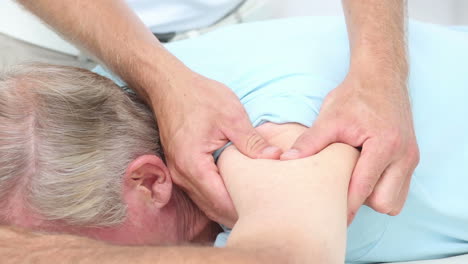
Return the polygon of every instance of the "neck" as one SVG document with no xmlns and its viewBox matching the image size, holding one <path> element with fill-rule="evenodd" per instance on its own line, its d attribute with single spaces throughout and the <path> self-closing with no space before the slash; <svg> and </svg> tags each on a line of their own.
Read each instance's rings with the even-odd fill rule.
<svg viewBox="0 0 468 264">
<path fill-rule="evenodd" d="M 212 243 L 216 237 L 222 230 L 218 224 L 208 219 L 208 217 L 189 199 L 185 193 L 177 189 L 174 189 L 174 199 L 177 212 L 177 217 L 179 225 L 179 234 L 181 241 L 186 241 L 203 244 Z"/>
</svg>

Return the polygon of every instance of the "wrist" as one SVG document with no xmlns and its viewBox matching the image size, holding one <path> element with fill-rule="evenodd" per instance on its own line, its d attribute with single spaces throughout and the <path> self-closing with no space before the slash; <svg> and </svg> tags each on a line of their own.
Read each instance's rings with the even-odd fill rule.
<svg viewBox="0 0 468 264">
<path fill-rule="evenodd" d="M 408 68 L 406 44 L 403 36 L 395 36 L 395 39 L 391 40 L 383 36 L 366 37 L 362 37 L 350 44 L 351 48 L 351 56 L 350 65 L 351 69 L 356 68 L 367 68 L 366 71 L 371 71 L 379 75 L 383 74 L 387 76 L 391 73 L 395 73 L 397 77 L 406 80 L 408 73 Z"/>
<path fill-rule="evenodd" d="M 380 86 L 386 86 L 386 84 L 393 86 L 405 86 L 408 78 L 408 67 L 405 53 L 401 55 L 393 54 L 388 54 L 381 55 L 368 52 L 361 52 L 352 55 L 348 74 L 346 78 L 356 78 L 362 81 L 376 83 Z"/>
<path fill-rule="evenodd" d="M 168 93 L 177 91 L 175 83 L 182 76 L 187 76 L 194 73 L 162 46 L 156 45 L 151 45 L 145 49 L 142 48 L 134 52 L 130 60 L 123 62 L 119 65 L 117 74 L 150 105 L 154 107 L 164 101 Z"/>
</svg>

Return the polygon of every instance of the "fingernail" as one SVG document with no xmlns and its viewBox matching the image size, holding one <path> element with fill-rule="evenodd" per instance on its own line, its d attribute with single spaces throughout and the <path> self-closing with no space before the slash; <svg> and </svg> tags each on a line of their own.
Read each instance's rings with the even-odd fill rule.
<svg viewBox="0 0 468 264">
<path fill-rule="evenodd" d="M 262 155 L 270 155 L 277 154 L 281 152 L 281 149 L 277 147 L 273 146 L 270 146 L 266 148 L 262 151 Z"/>
<path fill-rule="evenodd" d="M 297 158 L 299 154 L 299 150 L 295 149 L 291 149 L 289 150 L 282 155 L 281 154 L 281 159 L 292 159 Z"/>
</svg>

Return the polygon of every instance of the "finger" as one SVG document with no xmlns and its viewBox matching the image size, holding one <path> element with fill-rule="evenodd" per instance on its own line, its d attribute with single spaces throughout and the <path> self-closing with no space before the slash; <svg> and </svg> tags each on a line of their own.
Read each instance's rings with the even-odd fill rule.
<svg viewBox="0 0 468 264">
<path fill-rule="evenodd" d="M 298 138 L 290 149 L 286 152 L 281 155 L 280 160 L 288 160 L 302 158 L 316 154 L 322 150 L 330 144 L 335 142 L 337 138 L 337 132 L 334 128 L 338 126 L 332 126 L 332 122 L 322 122 L 318 121 Z"/>
<path fill-rule="evenodd" d="M 353 172 L 348 190 L 348 225 L 351 221 L 360 207 L 372 192 L 376 183 L 389 163 L 390 153 L 382 150 L 377 139 L 370 139 L 365 141 L 363 145 L 360 157 Z"/>
<path fill-rule="evenodd" d="M 396 199 L 396 204 L 393 210 L 388 215 L 398 215 L 402 210 L 406 201 L 410 187 L 413 174 L 419 162 L 419 152 L 418 147 L 416 142 L 412 143 L 414 144 L 409 144 L 408 151 L 406 157 L 406 167 L 409 168 L 405 171 L 407 176 L 406 177 L 402 187 Z"/>
<path fill-rule="evenodd" d="M 251 158 L 278 159 L 282 153 L 281 149 L 275 146 L 270 145 L 253 127 L 250 122 L 246 116 L 240 124 L 235 128 L 225 132 L 225 133 L 228 138 L 237 148 L 243 154 Z"/>
<path fill-rule="evenodd" d="M 214 162 L 212 155 L 208 155 L 204 161 L 200 161 L 196 174 L 190 177 L 191 183 L 194 187 L 194 191 L 192 195 L 189 195 L 204 213 L 212 220 L 229 227 L 232 227 L 237 219 L 237 213 L 235 209 L 231 198 L 224 183 L 223 179 L 220 175 L 217 167 Z"/>
<path fill-rule="evenodd" d="M 402 210 L 406 201 L 409 191 L 411 183 L 411 180 L 415 169 L 417 165 L 417 163 L 409 163 L 408 167 L 410 168 L 406 171 L 406 177 L 401 189 L 396 198 L 395 206 L 391 212 L 388 214 L 394 216 L 399 214 Z"/>
<path fill-rule="evenodd" d="M 233 227 L 233 226 L 237 220 L 237 213 L 231 198 L 227 190 L 221 177 L 217 172 L 211 172 L 207 174 L 206 182 L 203 182 L 200 186 L 196 188 L 198 191 L 197 197 L 201 197 L 200 202 L 195 202 L 204 213 L 212 220 L 228 227 Z"/>
<path fill-rule="evenodd" d="M 403 207 L 407 197 L 409 189 L 411 178 L 417 163 L 415 163 L 411 157 L 406 157 L 396 162 L 390 164 L 377 184 L 372 194 L 365 203 L 379 212 L 391 215 L 395 215 L 399 214 Z"/>
<path fill-rule="evenodd" d="M 402 166 L 401 162 L 390 164 L 384 172 L 378 181 L 371 195 L 367 199 L 366 204 L 372 208 L 376 211 L 385 214 L 389 214 L 398 207 L 397 205 L 398 201 L 398 197 L 406 181 L 408 169 L 405 169 L 400 166 Z"/>
<path fill-rule="evenodd" d="M 399 214 L 402 210 L 403 209 L 408 196 L 409 190 L 411 183 L 412 173 L 410 173 L 406 179 L 397 197 L 396 206 L 393 211 L 388 214 L 394 216 Z"/>
<path fill-rule="evenodd" d="M 214 221 L 229 227 L 232 227 L 237 219 L 237 214 L 232 201 L 225 187 L 223 182 L 220 178 L 219 174 L 215 173 L 208 173 L 206 180 L 196 186 L 194 185 L 188 188 L 184 187 L 184 191 L 188 194 L 191 199 L 207 216 L 209 218 Z"/>
<path fill-rule="evenodd" d="M 212 220 L 231 227 L 235 222 L 238 217 L 231 199 L 227 191 L 222 178 L 218 173 L 218 169 L 211 154 L 200 154 L 199 156 L 189 158 L 189 164 L 185 164 L 184 167 L 188 170 L 183 172 L 179 170 L 170 163 L 171 175 L 175 184 L 182 189 L 201 210 Z"/>
</svg>

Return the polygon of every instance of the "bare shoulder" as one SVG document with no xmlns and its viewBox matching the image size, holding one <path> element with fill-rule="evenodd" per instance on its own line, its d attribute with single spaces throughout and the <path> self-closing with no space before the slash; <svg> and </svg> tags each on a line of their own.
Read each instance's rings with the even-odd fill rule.
<svg viewBox="0 0 468 264">
<path fill-rule="evenodd" d="M 238 164 L 240 163 L 255 163 L 255 164 L 267 166 L 278 164 L 285 165 L 292 164 L 292 166 L 302 164 L 308 164 L 318 166 L 324 166 L 328 167 L 334 165 L 340 167 L 349 169 L 351 166 L 353 168 L 359 156 L 359 151 L 353 147 L 346 144 L 339 143 L 335 143 L 330 145 L 320 152 L 315 155 L 301 159 L 288 161 L 262 160 L 256 160 L 248 158 L 242 154 L 233 146 L 228 147 L 221 157 L 220 162 L 223 167 L 226 162 Z M 306 131 L 307 127 L 296 123 L 278 124 L 270 123 L 266 123 L 256 128 L 256 129 L 264 138 L 272 144 L 279 147 L 284 151 L 290 148 L 297 138 Z"/>
<path fill-rule="evenodd" d="M 263 188 L 269 188 L 270 191 L 276 189 L 283 189 L 283 187 L 291 185 L 291 190 L 297 189 L 301 184 L 316 188 L 321 188 L 333 185 L 337 192 L 346 194 L 350 178 L 355 165 L 359 156 L 359 151 L 353 147 L 345 144 L 337 143 L 330 145 L 320 152 L 312 156 L 300 159 L 284 161 L 277 160 L 257 159 L 252 159 L 244 155 L 233 146 L 227 147 L 218 160 L 218 167 L 232 198 L 239 197 L 243 199 L 247 196 L 246 191 L 251 191 L 252 197 L 261 193 L 266 193 Z M 288 124 L 280 125 L 267 123 L 257 129 L 269 142 L 283 149 L 288 149 L 294 142 L 307 128 L 298 124 Z M 265 181 L 270 179 L 270 183 Z M 249 185 L 249 189 L 244 188 Z"/>
<path fill-rule="evenodd" d="M 347 209 L 347 193 L 350 178 L 360 152 L 346 144 L 332 144 L 317 154 L 306 158 L 285 161 L 261 159 L 252 159 L 244 155 L 233 146 L 227 147 L 218 160 L 218 167 L 238 213 L 239 217 L 228 244 L 234 239 L 249 237 L 249 233 L 237 232 L 236 228 L 241 227 L 248 224 L 250 230 L 254 230 L 269 241 L 276 241 L 281 247 L 290 246 L 296 241 L 301 242 L 294 244 L 298 256 L 305 257 L 298 263 L 343 263 L 345 257 L 335 252 L 344 252 L 345 244 Z M 283 149 L 288 149 L 307 128 L 297 124 L 287 124 L 283 125 L 265 124 L 257 129 L 269 142 Z"/>
</svg>

